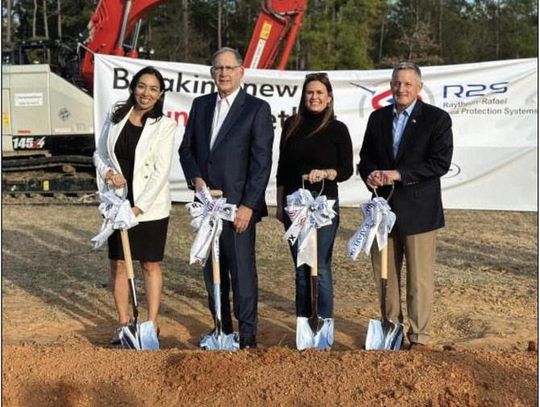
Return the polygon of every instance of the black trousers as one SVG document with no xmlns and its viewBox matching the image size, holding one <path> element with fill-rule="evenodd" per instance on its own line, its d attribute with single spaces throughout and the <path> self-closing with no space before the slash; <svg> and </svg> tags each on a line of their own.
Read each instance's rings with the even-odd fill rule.
<svg viewBox="0 0 540 407">
<path fill-rule="evenodd" d="M 221 288 L 221 317 L 223 325 L 223 331 L 228 334 L 233 332 L 230 301 L 230 292 L 232 287 L 234 316 L 238 320 L 240 337 L 256 337 L 258 317 L 258 287 L 255 254 L 255 239 L 256 223 L 251 221 L 246 231 L 238 234 L 234 229 L 232 222 L 224 221 L 222 233 L 220 237 L 220 266 Z M 204 271 L 205 282 L 209 301 L 209 309 L 215 319 L 215 308 L 213 294 L 212 263 L 211 255 L 205 266 Z"/>
</svg>

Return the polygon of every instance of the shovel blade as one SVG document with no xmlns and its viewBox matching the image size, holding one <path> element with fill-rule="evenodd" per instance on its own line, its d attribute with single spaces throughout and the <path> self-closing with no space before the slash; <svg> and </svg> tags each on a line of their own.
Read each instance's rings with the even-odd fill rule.
<svg viewBox="0 0 540 407">
<path fill-rule="evenodd" d="M 368 331 L 366 337 L 366 342 L 365 346 L 366 350 L 400 350 L 403 339 L 403 324 L 399 323 L 388 323 L 388 327 L 386 329 L 382 321 L 379 320 L 369 319 Z"/>
<path fill-rule="evenodd" d="M 216 351 L 222 350 L 231 351 L 235 351 L 239 349 L 239 335 L 235 332 L 231 334 L 224 334 L 222 330 L 221 309 L 221 292 L 219 283 L 214 283 L 213 287 L 215 314 L 215 329 L 209 334 L 201 336 L 199 345 L 201 349 Z"/>
<path fill-rule="evenodd" d="M 141 324 L 136 324 L 134 331 L 132 333 L 133 327 L 123 327 L 120 333 L 120 338 L 122 347 L 127 349 L 142 350 L 159 350 L 159 341 L 152 322 L 151 321 L 147 321 Z"/>
<path fill-rule="evenodd" d="M 306 317 L 297 317 L 296 336 L 296 345 L 298 350 L 302 350 L 311 348 L 315 348 L 321 350 L 331 349 L 334 339 L 334 322 L 333 318 L 327 318 L 325 319 L 319 318 L 319 325 L 320 327 L 315 333 L 310 326 L 310 319 Z"/>
<path fill-rule="evenodd" d="M 229 351 L 237 351 L 239 348 L 239 337 L 238 333 L 226 334 L 222 333 L 218 334 L 216 329 L 211 334 L 205 335 L 201 337 L 200 342 L 200 346 L 202 349 L 216 351 L 222 350 Z"/>
</svg>

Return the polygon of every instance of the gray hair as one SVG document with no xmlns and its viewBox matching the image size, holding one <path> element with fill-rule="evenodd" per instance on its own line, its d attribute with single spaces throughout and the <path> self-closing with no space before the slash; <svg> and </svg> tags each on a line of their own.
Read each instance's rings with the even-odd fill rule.
<svg viewBox="0 0 540 407">
<path fill-rule="evenodd" d="M 392 74 L 392 79 L 396 75 L 398 71 L 403 70 L 413 70 L 416 74 L 417 78 L 419 82 L 422 82 L 422 76 L 421 71 L 418 65 L 414 63 L 409 61 L 404 61 L 406 62 L 401 62 L 394 66 Z"/>
<path fill-rule="evenodd" d="M 241 55 L 238 50 L 228 47 L 223 47 L 219 49 L 212 55 L 211 59 L 211 63 L 213 67 L 215 62 L 215 61 L 219 55 L 229 52 L 233 54 L 235 58 L 238 65 L 242 65 L 243 63 L 243 59 Z"/>
</svg>

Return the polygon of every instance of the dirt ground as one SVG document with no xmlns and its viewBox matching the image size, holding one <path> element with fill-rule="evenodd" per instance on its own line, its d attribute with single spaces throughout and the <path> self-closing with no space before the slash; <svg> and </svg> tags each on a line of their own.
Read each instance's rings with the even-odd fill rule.
<svg viewBox="0 0 540 407">
<path fill-rule="evenodd" d="M 335 343 L 332 351 L 295 351 L 294 282 L 292 264 L 280 224 L 271 217 L 258 226 L 257 246 L 259 285 L 259 317 L 258 349 L 235 352 L 206 352 L 197 349 L 199 335 L 212 329 L 200 267 L 187 265 L 192 238 L 188 215 L 181 203 L 173 206 L 164 266 L 164 288 L 160 321 L 162 350 L 155 352 L 139 352 L 110 348 L 107 344 L 115 324 L 115 312 L 110 292 L 108 263 L 105 250 L 93 251 L 89 239 L 97 233 L 101 222 L 95 205 L 42 204 L 27 205 L 6 199 L 2 208 L 2 402 L 7 406 L 423 406 L 537 406 L 537 213 L 478 211 L 446 211 L 447 227 L 439 233 L 432 350 L 387 352 L 363 350 L 369 318 L 378 318 L 378 308 L 369 260 L 363 255 L 355 262 L 346 256 L 345 244 L 361 222 L 359 209 L 344 208 L 334 254 L 335 314 Z M 138 264 L 136 268 L 143 320 L 145 315 L 144 293 Z"/>
</svg>

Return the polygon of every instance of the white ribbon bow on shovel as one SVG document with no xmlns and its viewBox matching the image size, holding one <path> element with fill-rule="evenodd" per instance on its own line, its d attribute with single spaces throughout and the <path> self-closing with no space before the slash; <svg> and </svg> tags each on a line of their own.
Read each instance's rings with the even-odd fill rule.
<svg viewBox="0 0 540 407">
<path fill-rule="evenodd" d="M 288 240 L 292 246 L 298 239 L 297 266 L 305 264 L 311 267 L 313 266 L 313 260 L 316 255 L 313 244 L 311 244 L 317 229 L 331 224 L 336 213 L 332 208 L 336 200 L 328 200 L 325 195 L 320 195 L 315 199 L 309 190 L 301 188 L 292 194 L 287 196 L 287 206 L 284 208 L 292 222 L 284 236 L 284 240 Z"/>
<path fill-rule="evenodd" d="M 391 231 L 396 220 L 396 216 L 391 210 L 386 199 L 377 196 L 368 202 L 360 205 L 362 211 L 364 216 L 364 221 L 354 235 L 350 239 L 347 246 L 348 254 L 354 261 L 362 250 L 368 255 L 375 237 L 376 236 L 379 249 L 385 247 L 387 243 L 387 236 Z"/>
<path fill-rule="evenodd" d="M 205 188 L 195 193 L 195 195 L 201 202 L 192 202 L 185 205 L 193 219 L 190 223 L 194 231 L 197 232 L 195 239 L 190 251 L 190 264 L 197 263 L 204 266 L 209 256 L 212 242 L 220 236 L 222 230 L 223 220 L 234 221 L 236 215 L 237 205 L 226 203 L 226 198 L 212 198 L 209 188 Z"/>
<path fill-rule="evenodd" d="M 125 230 L 129 229 L 138 224 L 136 217 L 131 208 L 129 200 L 118 196 L 114 191 L 110 190 L 106 192 L 97 192 L 101 202 L 98 208 L 104 220 L 98 234 L 90 240 L 94 243 L 94 249 L 100 248 L 114 232 L 114 230 L 122 229 Z"/>
<path fill-rule="evenodd" d="M 348 242 L 348 253 L 354 261 L 362 250 L 368 255 L 376 235 L 379 250 L 380 266 L 381 273 L 380 278 L 380 303 L 382 320 L 370 319 L 366 336 L 365 350 L 400 350 L 403 337 L 403 323 L 394 323 L 387 318 L 386 303 L 386 298 L 388 275 L 388 235 L 391 231 L 396 221 L 396 215 L 392 212 L 388 202 L 393 192 L 394 187 L 392 183 L 392 190 L 387 199 L 378 196 L 375 190 L 375 198 L 361 205 L 361 209 L 364 215 L 364 221 L 358 230 Z"/>
</svg>

